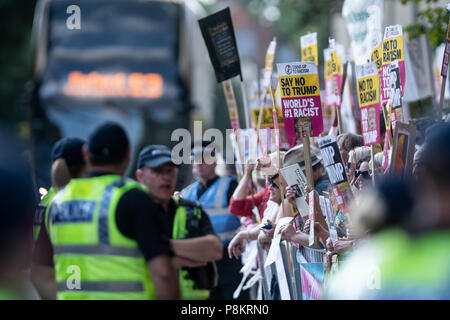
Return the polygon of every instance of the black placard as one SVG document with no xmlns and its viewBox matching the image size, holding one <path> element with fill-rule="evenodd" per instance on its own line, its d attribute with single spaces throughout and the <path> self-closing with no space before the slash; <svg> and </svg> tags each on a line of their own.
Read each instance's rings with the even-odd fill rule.
<svg viewBox="0 0 450 320">
<path fill-rule="evenodd" d="M 241 66 L 232 22 L 229 7 L 223 10 L 199 20 L 200 29 L 208 50 L 210 58 L 214 68 L 217 80 L 219 83 L 240 74 L 242 82 Z"/>
<path fill-rule="evenodd" d="M 319 146 L 321 151 L 323 162 L 326 168 L 330 181 L 332 185 L 337 185 L 344 182 L 347 182 L 347 178 L 344 164 L 343 163 L 341 154 L 339 150 L 338 145 L 335 139 L 329 139 L 327 136 L 319 140 Z"/>
</svg>

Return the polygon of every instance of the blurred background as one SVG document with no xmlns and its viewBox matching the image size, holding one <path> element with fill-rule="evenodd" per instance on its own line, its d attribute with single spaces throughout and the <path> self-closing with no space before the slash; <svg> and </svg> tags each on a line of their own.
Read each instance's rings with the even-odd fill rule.
<svg viewBox="0 0 450 320">
<path fill-rule="evenodd" d="M 433 69 L 432 61 L 436 49 L 445 39 L 448 17 L 444 1 L 366 0 L 343 1 L 307 0 L 199 0 L 177 1 L 123 0 L 0 0 L 1 59 L 0 64 L 0 124 L 2 131 L 7 131 L 20 139 L 32 165 L 35 187 L 50 187 L 50 156 L 52 144 L 64 136 L 86 138 L 95 126 L 106 120 L 115 120 L 125 127 L 130 137 L 134 158 L 141 147 L 151 143 L 174 145 L 170 140 L 171 132 L 178 128 L 191 129 L 194 120 L 203 120 L 203 129 L 218 128 L 224 131 L 229 125 L 228 113 L 221 85 L 216 83 L 211 63 L 199 29 L 197 20 L 226 7 L 230 7 L 240 56 L 247 97 L 252 98 L 252 82 L 258 80 L 269 42 L 276 35 L 278 42 L 275 62 L 299 61 L 300 57 L 299 37 L 310 32 L 318 32 L 319 61 L 322 87 L 323 67 L 323 51 L 328 45 L 328 38 L 333 37 L 347 49 L 352 42 L 364 39 L 367 34 L 368 5 L 374 4 L 380 8 L 377 18 L 381 28 L 393 24 L 401 24 L 411 40 L 425 34 L 430 54 L 428 69 Z M 440 91 L 432 73 L 427 82 L 433 86 L 429 95 L 409 99 L 410 111 L 418 107 L 423 115 L 435 104 L 434 93 Z M 67 9 L 73 4 L 80 7 L 80 29 L 68 29 L 67 21 L 73 12 Z M 240 113 L 241 127 L 245 124 L 239 83 L 234 86 Z M 184 167 L 178 185 L 185 185 L 191 174 Z M 357 126 L 346 129 L 350 131 L 358 130 Z"/>
</svg>

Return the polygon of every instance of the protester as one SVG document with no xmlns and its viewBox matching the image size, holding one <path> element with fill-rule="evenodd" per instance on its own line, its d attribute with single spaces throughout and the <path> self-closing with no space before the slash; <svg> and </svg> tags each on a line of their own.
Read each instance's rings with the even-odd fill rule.
<svg viewBox="0 0 450 320">
<path fill-rule="evenodd" d="M 267 178 L 263 189 L 257 193 L 253 194 L 249 192 L 251 177 L 254 165 L 250 162 L 246 164 L 244 175 L 234 192 L 230 200 L 229 210 L 232 213 L 239 216 L 245 216 L 249 217 L 254 216 L 254 208 L 257 208 L 259 214 L 259 218 L 263 219 L 265 215 L 266 207 L 271 195 Z M 275 151 L 269 155 L 260 157 L 257 161 L 256 171 L 258 176 L 274 176 L 276 173 L 274 168 L 277 167 L 277 153 Z M 280 158 L 284 156 L 285 152 L 280 152 Z M 268 163 L 267 167 L 264 166 Z M 273 167 L 269 166 L 273 164 Z"/>
<path fill-rule="evenodd" d="M 246 248 L 247 241 L 258 240 L 259 234 L 267 235 L 269 242 L 264 242 L 263 249 L 268 249 L 267 245 L 270 245 L 270 240 L 273 233 L 265 233 L 260 227 L 266 223 L 271 225 L 271 230 L 273 231 L 279 214 L 281 201 L 281 192 L 280 187 L 281 183 L 281 179 L 278 173 L 277 157 L 276 152 L 270 155 L 270 161 L 271 165 L 265 169 L 267 189 L 269 192 L 269 198 L 264 206 L 264 210 L 261 217 L 261 224 L 254 225 L 239 232 L 232 240 L 228 248 L 228 255 L 231 259 L 233 255 L 237 259 L 242 255 Z M 240 201 L 241 195 L 245 181 L 243 178 L 232 196 L 239 199 L 235 201 Z M 262 171 L 261 159 L 258 159 L 256 170 Z M 248 163 L 246 166 L 246 172 L 252 170 L 254 164 Z M 246 198 L 241 200 L 251 204 L 251 196 L 247 196 Z"/>
<path fill-rule="evenodd" d="M 208 141 L 203 141 L 200 148 L 195 148 L 195 143 L 191 153 L 193 164 L 193 171 L 196 181 L 181 191 L 181 197 L 188 200 L 194 201 L 198 201 L 209 216 L 215 232 L 221 240 L 223 249 L 223 255 L 222 259 L 217 261 L 217 267 L 219 275 L 219 284 L 211 292 L 211 299 L 218 300 L 225 299 L 227 300 L 232 299 L 234 291 L 238 285 L 240 276 L 239 272 L 242 267 L 241 261 L 228 259 L 226 255 L 228 244 L 236 233 L 240 225 L 240 219 L 229 212 L 228 209 L 229 201 L 237 185 L 237 181 L 233 177 L 219 176 L 216 173 L 217 160 L 216 153 L 216 147 Z M 244 291 L 238 299 L 248 299 L 248 293 Z"/>
<path fill-rule="evenodd" d="M 311 151 L 312 178 L 313 176 L 314 189 L 321 195 L 329 188 L 331 184 L 329 180 L 328 176 L 323 165 L 321 161 L 322 157 L 319 150 L 313 147 L 312 146 Z M 305 160 L 304 149 L 303 144 L 294 147 L 288 150 L 283 159 L 283 165 L 286 167 L 298 163 L 301 169 L 306 174 L 305 169 L 306 171 Z"/>
<path fill-rule="evenodd" d="M 366 206 L 353 209 L 354 220 L 372 235 L 363 246 L 357 248 L 330 284 L 328 298 L 351 299 L 450 299 L 450 276 L 448 272 L 450 265 L 450 196 L 450 177 L 448 167 L 450 163 L 450 126 L 439 126 L 430 131 L 423 148 L 422 169 L 420 185 L 410 183 L 405 180 L 387 180 L 377 187 L 378 192 L 365 200 Z"/>
<path fill-rule="evenodd" d="M 77 138 L 63 138 L 56 142 L 53 148 L 51 157 L 52 161 L 51 174 L 52 185 L 45 196 L 41 200 L 36 210 L 33 222 L 33 237 L 35 241 L 37 240 L 42 222 L 49 206 L 56 193 L 68 184 L 70 179 L 82 177 L 85 173 L 86 169 L 86 163 L 82 153 L 82 148 L 85 143 L 84 140 Z"/>
<path fill-rule="evenodd" d="M 174 255 L 175 265 L 180 268 L 180 282 L 183 299 L 190 300 L 205 299 L 209 298 L 210 291 L 216 284 L 217 273 L 216 266 L 211 262 L 222 258 L 222 245 L 214 231 L 208 216 L 201 208 L 198 203 L 177 197 L 172 197 L 177 179 L 178 169 L 171 159 L 171 150 L 167 147 L 159 145 L 151 145 L 146 147 L 140 152 L 137 166 L 136 177 L 138 181 L 147 187 L 151 196 L 155 202 L 159 204 L 159 212 L 161 212 L 164 223 L 166 236 L 172 239 L 171 244 Z"/>
<path fill-rule="evenodd" d="M 361 191 L 367 187 L 372 185 L 371 170 L 370 172 L 369 162 L 367 161 L 362 161 L 358 168 L 355 172 L 355 185 L 357 189 Z"/>
<path fill-rule="evenodd" d="M 95 129 L 89 138 L 88 145 L 83 148 L 83 154 L 89 165 L 89 172 L 85 178 L 71 180 L 68 185 L 55 196 L 49 209 L 48 220 L 43 222 L 33 257 L 32 279 L 42 298 L 52 299 L 180 299 L 180 292 L 177 273 L 171 258 L 173 254 L 169 240 L 163 234 L 157 205 L 152 202 L 144 187 L 136 182 L 122 178 L 130 161 L 130 148 L 128 138 L 124 130 L 117 123 L 105 123 Z"/>
<path fill-rule="evenodd" d="M 363 147 L 358 147 L 354 149 L 349 152 L 349 156 L 347 164 L 347 174 L 348 180 L 351 186 L 354 186 L 356 179 L 355 175 L 355 171 L 358 169 L 362 162 L 366 161 L 370 161 L 371 155 L 371 148 L 366 146 L 361 146 Z"/>
<path fill-rule="evenodd" d="M 364 145 L 362 136 L 351 133 L 344 133 L 337 136 L 337 140 L 339 149 L 344 163 L 348 163 L 349 153 L 352 150 L 356 148 Z"/>
</svg>

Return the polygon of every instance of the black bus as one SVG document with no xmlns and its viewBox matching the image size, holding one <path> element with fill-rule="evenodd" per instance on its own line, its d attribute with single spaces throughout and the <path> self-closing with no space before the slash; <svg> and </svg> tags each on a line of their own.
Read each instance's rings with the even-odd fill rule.
<svg viewBox="0 0 450 320">
<path fill-rule="evenodd" d="M 132 148 L 133 160 L 128 173 L 132 176 L 137 153 L 142 146 L 152 143 L 174 145 L 170 142 L 171 132 L 177 128 L 190 128 L 192 110 L 206 110 L 210 107 L 207 94 L 208 88 L 211 84 L 209 66 L 202 63 L 207 54 L 198 29 L 197 16 L 205 14 L 195 1 L 104 0 L 40 0 L 36 7 L 33 29 L 33 49 L 34 67 L 33 74 L 32 129 L 34 168 L 38 187 L 50 185 L 50 158 L 51 148 L 55 141 L 64 136 L 80 137 L 86 139 L 94 127 L 106 120 L 116 121 L 123 125 L 129 135 Z M 181 179 L 186 178 L 186 172 L 182 172 Z"/>
</svg>

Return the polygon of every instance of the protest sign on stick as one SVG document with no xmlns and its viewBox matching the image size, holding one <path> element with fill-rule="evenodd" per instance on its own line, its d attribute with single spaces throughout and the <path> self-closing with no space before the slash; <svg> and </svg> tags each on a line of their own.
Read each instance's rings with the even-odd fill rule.
<svg viewBox="0 0 450 320">
<path fill-rule="evenodd" d="M 360 109 L 361 129 L 364 142 L 364 145 L 368 146 L 380 143 L 380 124 L 379 117 L 380 111 L 379 106 L 380 94 L 379 85 L 380 87 L 379 76 L 375 62 L 371 62 L 360 66 L 356 66 L 357 86 L 358 100 Z"/>
<path fill-rule="evenodd" d="M 442 112 L 445 96 L 446 81 L 447 77 L 449 64 L 450 48 L 450 20 L 449 22 L 447 32 L 446 42 L 441 71 L 442 82 L 441 87 L 440 101 L 438 113 L 439 119 L 443 118 L 442 117 Z"/>
<path fill-rule="evenodd" d="M 199 24 L 203 38 L 207 47 L 211 62 L 214 68 L 217 81 L 222 82 L 225 96 L 229 112 L 231 127 L 237 136 L 237 146 L 240 155 L 242 155 L 239 143 L 238 130 L 240 127 L 236 101 L 231 82 L 231 78 L 239 75 L 242 83 L 242 76 L 239 56 L 233 26 L 229 7 L 199 20 Z M 239 160 L 243 165 L 241 156 Z"/>
<path fill-rule="evenodd" d="M 328 223 L 328 227 L 330 236 L 331 241 L 332 239 L 333 245 L 338 239 L 338 237 L 336 227 L 334 221 L 334 215 L 332 211 L 331 201 L 323 196 L 319 196 L 319 200 L 322 211 L 325 215 Z"/>
<path fill-rule="evenodd" d="M 386 125 L 386 129 L 384 147 L 384 148 L 383 162 L 382 167 L 385 171 L 388 166 L 388 156 L 389 148 L 392 144 L 391 139 L 391 120 L 390 116 L 392 108 L 392 102 L 390 99 L 387 104 L 388 108 L 384 117 Z M 384 112 L 384 107 L 383 110 Z"/>
<path fill-rule="evenodd" d="M 311 33 L 300 37 L 301 55 L 301 61 L 305 61 L 314 62 L 318 68 L 318 52 L 317 37 L 317 33 Z"/>
<path fill-rule="evenodd" d="M 209 53 L 210 58 L 214 68 L 217 81 L 219 83 L 223 81 L 234 77 L 239 74 L 242 80 L 240 61 L 229 7 L 225 8 L 225 9 L 199 20 L 200 29 Z"/>
<path fill-rule="evenodd" d="M 397 121 L 403 121 L 402 103 L 401 86 L 400 71 L 398 61 L 394 61 L 389 64 L 390 90 L 390 101 L 392 101 L 392 110 L 390 115 L 391 117 L 391 122 L 394 128 Z"/>
<path fill-rule="evenodd" d="M 308 205 L 304 199 L 305 197 L 304 190 L 307 185 L 307 181 L 305 176 L 303 173 L 299 164 L 293 164 L 295 165 L 288 166 L 280 169 L 281 173 L 288 184 L 296 193 L 296 204 L 299 211 L 302 217 L 307 216 L 308 214 Z"/>
<path fill-rule="evenodd" d="M 402 178 L 411 175 L 412 171 L 412 167 L 414 155 L 415 142 L 416 134 L 415 126 L 400 122 L 397 122 L 396 128 L 393 130 L 395 131 L 394 138 L 390 172 L 393 174 Z"/>
<path fill-rule="evenodd" d="M 314 190 L 309 192 L 309 210 L 308 214 L 310 223 L 309 236 L 308 235 L 309 246 L 312 246 L 315 242 L 314 221 L 315 223 L 314 214 L 315 210 L 314 205 L 315 204 L 314 197 Z"/>
<path fill-rule="evenodd" d="M 262 87 L 262 93 L 259 113 L 257 125 L 257 132 L 261 128 L 261 124 L 263 109 L 265 106 L 267 96 L 269 88 L 270 87 L 273 68 L 273 64 L 276 48 L 276 38 L 275 36 L 269 45 L 266 54 L 265 63 L 265 67 L 263 76 Z"/>
<path fill-rule="evenodd" d="M 291 146 L 297 145 L 298 138 L 296 134 L 296 128 L 299 124 L 307 122 L 311 124 L 312 136 L 317 137 L 323 130 L 323 122 L 320 97 L 320 93 L 317 69 L 316 65 L 311 62 L 295 62 L 291 63 L 283 63 L 277 64 L 279 79 L 282 109 L 286 133 L 286 137 Z"/>
<path fill-rule="evenodd" d="M 336 139 L 335 135 L 329 135 L 318 140 L 319 145 L 323 161 L 329 177 L 332 187 L 333 193 L 342 212 L 348 212 L 348 208 L 352 197 L 352 193 L 348 181 L 345 169 Z"/>
<path fill-rule="evenodd" d="M 405 65 L 404 56 L 403 35 L 401 25 L 393 25 L 385 28 L 384 38 L 382 47 L 383 51 L 382 66 L 381 93 L 381 101 L 382 105 L 386 104 L 390 97 L 391 92 L 390 89 L 390 75 L 389 64 L 394 61 L 398 61 L 399 73 L 399 79 L 401 86 L 401 96 L 403 96 L 406 76 L 405 75 Z"/>
</svg>

